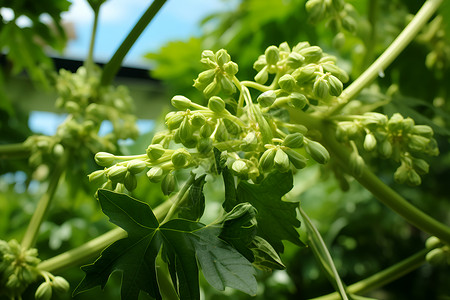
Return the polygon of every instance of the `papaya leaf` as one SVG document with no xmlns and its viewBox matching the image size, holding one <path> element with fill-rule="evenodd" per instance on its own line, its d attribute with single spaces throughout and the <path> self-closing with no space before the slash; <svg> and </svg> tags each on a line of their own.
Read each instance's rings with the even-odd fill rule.
<svg viewBox="0 0 450 300">
<path fill-rule="evenodd" d="M 255 259 L 253 265 L 260 269 L 269 271 L 275 269 L 281 270 L 286 268 L 278 254 L 268 242 L 259 236 L 255 236 L 250 246 L 250 247 L 254 254 Z"/>
<path fill-rule="evenodd" d="M 225 210 L 225 211 L 230 212 L 238 203 L 236 192 L 236 188 L 235 184 L 234 177 L 229 170 L 226 167 L 222 169 L 222 176 L 224 181 L 225 191 L 225 200 L 222 205 Z"/>
<path fill-rule="evenodd" d="M 287 202 L 282 200 L 283 196 L 293 188 L 293 177 L 291 172 L 281 173 L 275 172 L 270 174 L 259 184 L 254 184 L 242 181 L 238 185 L 236 194 L 239 203 L 247 202 L 257 209 L 258 213 L 256 217 L 258 228 L 257 234 L 269 242 L 277 252 L 284 252 L 284 247 L 281 240 L 287 240 L 299 246 L 303 246 L 296 228 L 300 226 L 300 222 L 297 218 L 296 208 L 298 207 L 298 202 Z"/>
<path fill-rule="evenodd" d="M 148 204 L 132 198 L 127 195 L 99 189 L 98 195 L 100 204 L 103 211 L 109 217 L 111 222 L 127 231 L 128 236 L 115 242 L 104 250 L 99 258 L 92 264 L 81 267 L 86 274 L 79 286 L 74 290 L 74 295 L 99 285 L 104 288 L 111 273 L 122 270 L 122 278 L 121 295 L 122 299 L 138 299 L 140 291 L 144 291 L 154 298 L 162 299 L 156 277 L 156 258 L 161 248 L 164 248 L 165 260 L 168 264 L 171 277 L 175 287 L 181 299 L 195 300 L 200 299 L 198 272 L 200 265 L 208 282 L 217 289 L 222 290 L 228 286 L 252 295 L 256 293 L 257 284 L 254 276 L 255 270 L 249 261 L 231 246 L 219 238 L 221 226 L 206 226 L 198 222 L 182 219 L 174 219 L 160 225 Z"/>
<path fill-rule="evenodd" d="M 188 197 L 187 201 L 184 202 L 184 205 L 179 207 L 180 211 L 178 217 L 185 219 L 196 221 L 200 219 L 204 212 L 205 208 L 205 197 L 203 193 L 203 187 L 205 183 L 205 179 L 206 175 L 202 175 L 194 181 L 189 190 Z"/>
</svg>

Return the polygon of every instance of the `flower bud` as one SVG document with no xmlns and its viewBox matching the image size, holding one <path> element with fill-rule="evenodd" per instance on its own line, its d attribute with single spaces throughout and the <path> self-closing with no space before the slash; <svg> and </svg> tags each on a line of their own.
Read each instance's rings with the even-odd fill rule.
<svg viewBox="0 0 450 300">
<path fill-rule="evenodd" d="M 293 72 L 292 75 L 295 79 L 297 82 L 297 84 L 301 84 L 312 80 L 316 77 L 315 71 L 316 73 L 316 65 L 311 64 L 306 66 L 305 66 L 298 69 Z"/>
<path fill-rule="evenodd" d="M 208 108 L 212 111 L 216 113 L 220 113 L 224 111 L 225 109 L 225 103 L 221 98 L 217 96 L 214 96 L 210 98 L 208 102 Z"/>
<path fill-rule="evenodd" d="M 348 81 L 349 79 L 349 77 L 346 72 L 334 64 L 330 63 L 325 63 L 321 65 L 324 71 L 324 72 L 328 72 L 332 74 L 333 76 L 337 77 L 340 81 L 344 83 Z"/>
<path fill-rule="evenodd" d="M 123 183 L 125 187 L 128 191 L 133 191 L 137 186 L 137 180 L 135 175 L 130 172 L 127 172 L 124 179 Z"/>
<path fill-rule="evenodd" d="M 313 86 L 313 92 L 316 97 L 320 99 L 324 99 L 328 96 L 329 92 L 329 83 L 323 76 L 316 79 Z"/>
<path fill-rule="evenodd" d="M 52 281 L 52 285 L 55 290 L 55 291 L 63 293 L 65 293 L 69 291 L 70 286 L 67 280 L 64 278 L 60 276 L 55 276 L 53 280 Z"/>
<path fill-rule="evenodd" d="M 298 132 L 304 134 L 306 134 L 308 131 L 307 127 L 303 126 L 305 125 L 297 124 L 291 124 L 285 123 L 286 128 L 288 128 L 290 132 Z"/>
<path fill-rule="evenodd" d="M 60 144 L 58 143 L 53 146 L 53 154 L 58 158 L 62 157 L 62 156 L 64 153 L 64 147 Z"/>
<path fill-rule="evenodd" d="M 52 288 L 50 282 L 44 282 L 36 289 L 35 294 L 35 299 L 38 300 L 50 300 L 52 297 Z"/>
<path fill-rule="evenodd" d="M 421 179 L 417 172 L 413 169 L 409 169 L 407 180 L 407 183 L 412 186 L 417 186 L 421 184 Z"/>
<path fill-rule="evenodd" d="M 294 92 L 289 95 L 290 104 L 294 107 L 298 109 L 303 109 L 306 105 L 308 102 L 308 100 L 305 95 L 302 94 L 297 92 Z"/>
<path fill-rule="evenodd" d="M 161 189 L 164 195 L 168 196 L 169 195 L 176 190 L 176 182 L 174 174 L 171 172 L 164 177 L 161 183 Z"/>
<path fill-rule="evenodd" d="M 338 97 L 342 92 L 343 90 L 343 85 L 341 81 L 336 77 L 332 75 L 329 75 L 327 78 L 329 84 L 330 90 L 329 88 L 330 95 Z"/>
<path fill-rule="evenodd" d="M 311 46 L 300 50 L 299 53 L 300 54 L 305 58 L 305 62 L 311 63 L 312 62 L 317 62 L 322 56 L 322 50 L 320 47 L 316 46 Z"/>
<path fill-rule="evenodd" d="M 108 178 L 113 182 L 122 182 L 127 172 L 127 168 L 125 166 L 115 165 L 108 169 L 107 174 Z"/>
<path fill-rule="evenodd" d="M 236 172 L 237 174 L 242 175 L 247 175 L 249 169 L 245 161 L 241 160 L 237 160 L 233 162 L 232 166 L 232 170 Z"/>
<path fill-rule="evenodd" d="M 206 97 L 211 97 L 215 95 L 220 92 L 221 88 L 221 87 L 220 83 L 219 85 L 216 79 L 214 79 L 211 83 L 207 85 L 203 92 Z"/>
<path fill-rule="evenodd" d="M 387 138 L 382 143 L 380 148 L 379 149 L 380 153 L 384 158 L 388 158 L 392 155 L 393 149 L 392 145 Z"/>
<path fill-rule="evenodd" d="M 88 175 L 89 182 L 93 183 L 98 182 L 104 181 L 106 179 L 105 175 L 105 171 L 103 170 L 97 170 Z"/>
<path fill-rule="evenodd" d="M 264 67 L 261 71 L 260 70 L 254 78 L 257 83 L 264 84 L 267 82 L 268 78 L 268 72 L 266 67 Z"/>
<path fill-rule="evenodd" d="M 226 76 L 220 76 L 220 83 L 222 90 L 226 93 L 231 94 L 236 92 L 236 88 L 231 79 Z"/>
<path fill-rule="evenodd" d="M 137 174 L 143 171 L 146 167 L 147 166 L 145 162 L 141 160 L 135 159 L 136 160 L 132 160 L 127 163 L 127 169 L 130 173 L 135 174 Z"/>
<path fill-rule="evenodd" d="M 272 168 L 274 164 L 274 160 L 276 152 L 276 149 L 272 148 L 267 150 L 262 154 L 262 155 L 259 160 L 259 164 L 261 168 L 263 171 L 267 171 L 271 169 Z"/>
<path fill-rule="evenodd" d="M 198 140 L 197 147 L 198 152 L 202 154 L 206 154 L 210 153 L 213 148 L 213 142 L 211 138 L 209 137 L 205 137 L 207 138 L 202 138 Z"/>
<path fill-rule="evenodd" d="M 435 248 L 441 245 L 441 243 L 440 239 L 434 236 L 432 236 L 427 239 L 425 244 L 426 248 L 430 250 Z"/>
<path fill-rule="evenodd" d="M 273 46 L 269 46 L 265 51 L 265 55 L 266 61 L 268 65 L 276 65 L 280 58 L 279 51 L 278 47 L 271 45 Z"/>
<path fill-rule="evenodd" d="M 343 28 L 352 33 L 354 33 L 356 30 L 357 25 L 355 20 L 350 16 L 345 16 L 347 17 L 342 18 L 342 24 Z"/>
<path fill-rule="evenodd" d="M 300 54 L 296 52 L 291 52 L 293 53 L 290 53 L 287 59 L 287 65 L 293 69 L 297 69 L 298 68 L 302 65 L 305 60 L 305 57 L 304 57 Z"/>
<path fill-rule="evenodd" d="M 223 65 L 223 70 L 231 77 L 235 75 L 238 71 L 238 66 L 235 62 L 229 61 Z"/>
<path fill-rule="evenodd" d="M 228 51 L 224 49 L 221 49 L 217 51 L 215 55 L 218 65 L 221 67 L 226 63 L 230 61 L 231 59 L 230 55 L 226 52 Z"/>
<path fill-rule="evenodd" d="M 394 179 L 397 183 L 401 184 L 405 183 L 408 179 L 408 167 L 404 164 L 403 164 L 399 167 L 398 167 L 394 174 Z"/>
<path fill-rule="evenodd" d="M 257 99 L 258 103 L 263 107 L 269 107 L 273 104 L 276 99 L 276 95 L 275 91 L 271 90 L 269 90 L 259 95 Z"/>
<path fill-rule="evenodd" d="M 430 140 L 427 138 L 422 136 L 416 135 L 410 135 L 409 137 L 408 146 L 411 150 L 416 151 L 422 151 L 426 149 L 428 145 Z"/>
<path fill-rule="evenodd" d="M 429 171 L 429 165 L 425 160 L 421 159 L 413 158 L 412 161 L 413 167 L 416 172 L 421 175 L 427 174 Z"/>
<path fill-rule="evenodd" d="M 303 138 L 304 138 L 303 134 L 299 133 L 291 133 L 293 134 L 289 134 L 285 137 L 283 142 L 282 145 L 291 148 L 298 148 L 302 147 L 303 143 Z"/>
<path fill-rule="evenodd" d="M 242 141 L 242 144 L 240 145 L 240 149 L 243 151 L 247 152 L 254 151 L 258 145 L 258 141 L 256 135 L 253 131 L 251 131 L 246 135 Z"/>
<path fill-rule="evenodd" d="M 200 135 L 203 137 L 210 137 L 214 131 L 214 124 L 210 123 L 211 122 L 206 122 L 200 129 Z"/>
<path fill-rule="evenodd" d="M 281 149 L 277 149 L 276 152 L 274 159 L 274 163 L 276 168 L 281 172 L 285 172 L 289 170 L 290 163 L 288 155 Z"/>
<path fill-rule="evenodd" d="M 349 163 L 350 170 L 352 175 L 356 178 L 360 177 L 362 176 L 365 165 L 365 163 L 362 157 L 356 152 L 352 152 L 350 156 Z"/>
<path fill-rule="evenodd" d="M 150 160 L 150 161 L 154 161 L 158 159 L 165 153 L 166 149 L 163 148 L 162 145 L 158 144 L 152 144 L 151 146 L 150 144 L 146 150 L 146 153 Z"/>
<path fill-rule="evenodd" d="M 183 168 L 187 166 L 189 164 L 191 156 L 189 152 L 185 149 L 183 148 L 179 148 L 181 149 L 177 149 L 173 154 L 172 153 L 171 160 L 175 168 Z"/>
<path fill-rule="evenodd" d="M 317 162 L 321 164 L 325 164 L 329 161 L 330 157 L 330 155 L 326 148 L 319 143 L 315 141 L 309 140 L 305 147 L 307 153 Z"/>
<path fill-rule="evenodd" d="M 191 107 L 191 100 L 184 96 L 180 95 L 175 95 L 171 100 L 171 105 L 180 110 L 185 110 Z"/>
<path fill-rule="evenodd" d="M 302 169 L 306 167 L 307 163 L 307 159 L 297 151 L 293 149 L 286 149 L 285 152 L 288 156 L 290 161 L 294 166 L 294 167 L 298 169 Z"/>
<path fill-rule="evenodd" d="M 226 127 L 222 121 L 220 121 L 217 127 L 214 137 L 216 141 L 221 142 L 227 141 L 229 138 L 229 134 L 226 128 Z"/>
<path fill-rule="evenodd" d="M 376 148 L 377 142 L 377 141 L 373 133 L 367 133 L 364 140 L 364 144 L 363 145 L 365 150 L 369 152 L 374 150 Z"/>
<path fill-rule="evenodd" d="M 196 128 L 198 128 L 202 126 L 206 123 L 206 117 L 201 113 L 197 113 L 199 112 L 195 113 L 194 113 L 191 118 L 191 124 Z"/>
<path fill-rule="evenodd" d="M 102 166 L 107 167 L 115 163 L 115 157 L 113 154 L 105 152 L 98 152 L 95 156 L 95 160 L 98 165 Z"/>
<path fill-rule="evenodd" d="M 434 266 L 437 266 L 442 265 L 446 262 L 447 258 L 447 256 L 443 249 L 441 248 L 432 249 L 432 250 L 426 254 L 426 258 L 427 262 Z"/>
<path fill-rule="evenodd" d="M 76 102 L 72 101 L 67 101 L 65 104 L 65 108 L 69 113 L 74 114 L 79 113 L 80 111 L 80 107 Z"/>
<path fill-rule="evenodd" d="M 166 123 L 169 130 L 173 130 L 178 128 L 183 120 L 184 120 L 185 116 L 181 114 L 175 113 L 176 114 L 171 114 L 167 116 L 166 117 Z"/>
<path fill-rule="evenodd" d="M 326 15 L 326 7 L 323 0 L 310 0 L 306 2 L 305 6 L 308 13 L 308 20 L 312 23 L 316 23 L 321 21 Z"/>
<path fill-rule="evenodd" d="M 147 172 L 147 176 L 150 181 L 154 183 L 158 183 L 159 182 L 163 179 L 164 175 L 164 172 L 162 168 L 160 167 L 153 167 Z"/>
<path fill-rule="evenodd" d="M 279 79 L 278 83 L 280 87 L 284 90 L 288 92 L 292 92 L 294 89 L 296 85 L 295 80 L 293 76 L 289 74 L 285 74 Z"/>
<path fill-rule="evenodd" d="M 154 136 L 153 136 L 151 144 L 158 144 L 164 141 L 164 140 L 167 135 L 168 134 L 161 132 L 156 133 Z"/>
<path fill-rule="evenodd" d="M 402 129 L 402 126 L 403 116 L 398 113 L 395 113 L 389 120 L 387 124 L 389 130 L 394 131 L 398 131 Z"/>
<path fill-rule="evenodd" d="M 197 79 L 195 80 L 194 87 L 197 83 L 197 85 L 203 85 L 206 83 L 210 83 L 214 78 L 215 74 L 215 70 L 213 69 L 209 69 L 205 71 L 204 71 L 199 74 Z"/>
<path fill-rule="evenodd" d="M 411 133 L 429 138 L 431 138 L 433 135 L 433 130 L 430 126 L 426 125 L 415 125 L 412 129 Z"/>
<path fill-rule="evenodd" d="M 192 138 L 193 130 L 192 124 L 188 118 L 185 118 L 178 129 L 179 133 L 179 137 L 181 141 L 186 141 Z"/>
</svg>

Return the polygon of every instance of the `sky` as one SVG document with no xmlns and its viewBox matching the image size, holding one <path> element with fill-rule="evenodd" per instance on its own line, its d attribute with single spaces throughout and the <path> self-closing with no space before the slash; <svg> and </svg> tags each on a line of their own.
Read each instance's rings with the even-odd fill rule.
<svg viewBox="0 0 450 300">
<path fill-rule="evenodd" d="M 237 1 L 211 0 L 168 0 L 149 25 L 125 58 L 124 64 L 129 66 L 147 64 L 141 57 L 147 52 L 154 51 L 170 40 L 185 39 L 191 36 L 199 35 L 201 31 L 198 23 L 206 16 L 215 12 L 230 9 L 235 5 Z M 107 61 L 112 55 L 151 2 L 147 0 L 108 0 L 102 6 L 100 12 L 99 23 L 94 53 L 94 59 L 99 62 Z M 70 11 L 63 14 L 63 20 L 73 23 L 76 31 L 76 38 L 69 43 L 64 56 L 78 59 L 82 59 L 86 57 L 88 51 L 93 19 L 93 13 L 86 0 L 73 0 Z"/>
</svg>

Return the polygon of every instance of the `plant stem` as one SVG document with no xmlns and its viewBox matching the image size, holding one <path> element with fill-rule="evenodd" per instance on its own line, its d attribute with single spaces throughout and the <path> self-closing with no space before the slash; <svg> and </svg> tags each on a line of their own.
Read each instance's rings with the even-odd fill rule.
<svg viewBox="0 0 450 300">
<path fill-rule="evenodd" d="M 88 55 L 86 60 L 84 64 L 85 65 L 88 76 L 88 78 L 92 70 L 94 63 L 93 56 L 97 30 L 99 14 L 101 5 L 97 6 L 99 7 L 92 7 L 94 12 L 94 19 L 91 36 Z"/>
<path fill-rule="evenodd" d="M 412 20 L 392 43 L 371 66 L 344 90 L 340 97 L 340 103 L 329 111 L 329 115 L 333 115 L 345 106 L 349 100 L 353 99 L 358 93 L 370 83 L 393 62 L 406 47 L 415 37 L 419 31 L 423 28 L 426 23 L 433 15 L 441 4 L 443 0 L 427 0 Z"/>
<path fill-rule="evenodd" d="M 310 245 L 316 255 L 319 259 L 319 261 L 325 270 L 332 284 L 334 285 L 340 296 L 344 300 L 348 300 L 347 293 L 338 273 L 331 256 L 319 232 L 303 209 L 299 206 L 300 214 L 305 224 L 306 228 L 308 232 L 308 238 L 311 242 Z"/>
<path fill-rule="evenodd" d="M 191 173 L 190 176 L 178 193 L 176 195 L 174 202 L 162 223 L 164 223 L 170 220 L 175 213 L 181 203 L 183 202 L 184 196 L 188 190 L 195 180 L 195 174 Z"/>
<path fill-rule="evenodd" d="M 49 208 L 59 182 L 60 178 L 63 173 L 66 164 L 67 154 L 64 155 L 58 162 L 52 172 L 47 190 L 41 198 L 37 206 L 29 223 L 26 231 L 22 241 L 22 247 L 27 249 L 32 247 L 36 240 L 40 227 Z"/>
<path fill-rule="evenodd" d="M 27 147 L 22 143 L 17 143 L 15 144 L 10 144 L 0 145 L 0 159 L 7 159 L 16 158 L 14 159 L 23 158 L 28 158 L 30 155 L 30 149 Z"/>
<path fill-rule="evenodd" d="M 347 287 L 347 291 L 352 294 L 365 293 L 385 285 L 403 276 L 416 269 L 426 262 L 425 258 L 426 254 L 432 249 L 424 249 L 417 253 L 400 262 L 365 279 L 351 285 Z M 330 294 L 315 298 L 309 300 L 337 300 L 341 299 L 339 294 L 335 292 Z"/>
<path fill-rule="evenodd" d="M 365 166 L 361 176 L 354 178 L 369 191 L 381 202 L 393 210 L 414 226 L 428 233 L 437 237 L 447 244 L 450 244 L 450 227 L 438 221 L 414 206 L 384 183 Z M 340 143 L 336 139 L 333 124 L 327 121 L 301 111 L 291 109 L 291 117 L 293 121 L 304 125 L 310 128 L 314 128 L 322 133 L 322 139 L 321 141 L 330 153 L 332 158 L 334 158 L 347 173 L 352 174 L 349 168 L 350 164 L 350 152 Z"/>
<path fill-rule="evenodd" d="M 127 237 L 127 233 L 121 228 L 116 228 L 104 234 L 93 239 L 78 247 L 41 262 L 38 266 L 38 270 L 44 270 L 53 273 L 57 273 L 65 269 L 82 264 L 90 259 L 98 256 L 103 250 L 107 246 L 120 239 Z M 153 212 L 158 220 L 161 220 L 166 214 L 172 204 L 170 200 L 167 200 L 153 210 Z"/>
<path fill-rule="evenodd" d="M 122 62 L 124 58 L 136 41 L 141 34 L 164 4 L 167 0 L 154 0 L 145 13 L 141 17 L 125 39 L 119 47 L 111 59 L 104 67 L 102 74 L 101 81 L 101 85 L 104 86 L 109 85 L 120 68 Z"/>
</svg>

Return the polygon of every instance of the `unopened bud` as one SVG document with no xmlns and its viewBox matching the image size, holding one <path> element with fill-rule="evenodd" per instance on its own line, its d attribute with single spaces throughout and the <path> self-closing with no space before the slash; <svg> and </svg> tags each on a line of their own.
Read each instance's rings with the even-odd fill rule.
<svg viewBox="0 0 450 300">
<path fill-rule="evenodd" d="M 442 265 L 446 262 L 447 258 L 447 256 L 443 249 L 441 248 L 437 248 L 432 250 L 426 254 L 426 258 L 427 262 L 434 266 L 437 266 Z"/>
<path fill-rule="evenodd" d="M 321 164 L 325 164 L 329 161 L 330 157 L 330 155 L 326 148 L 319 143 L 315 141 L 309 140 L 305 147 L 307 153 L 317 162 Z"/>
<path fill-rule="evenodd" d="M 175 168 L 183 168 L 187 166 L 189 164 L 191 156 L 189 152 L 185 149 L 183 148 L 179 148 L 181 149 L 177 149 L 173 154 L 172 153 L 171 160 Z"/>
<path fill-rule="evenodd" d="M 418 135 L 430 138 L 431 137 L 433 136 L 433 130 L 430 126 L 426 125 L 415 125 L 412 129 L 412 133 Z"/>
<path fill-rule="evenodd" d="M 441 245 L 441 243 L 440 239 L 434 236 L 432 236 L 427 239 L 425 244 L 426 248 L 430 250 L 435 248 Z"/>
<path fill-rule="evenodd" d="M 63 293 L 65 293 L 69 291 L 70 286 L 67 280 L 64 278 L 60 276 L 55 276 L 52 281 L 52 285 L 55 290 L 55 291 Z"/>
<path fill-rule="evenodd" d="M 232 170 L 236 172 L 237 174 L 242 175 L 247 175 L 249 169 L 245 161 L 241 160 L 237 160 L 233 162 L 232 166 Z"/>
<path fill-rule="evenodd" d="M 308 100 L 305 95 L 297 92 L 294 92 L 289 95 L 289 99 L 292 106 L 298 109 L 303 109 L 306 105 L 308 102 Z"/>
<path fill-rule="evenodd" d="M 276 152 L 276 149 L 272 148 L 265 151 L 262 155 L 259 160 L 259 164 L 261 168 L 263 171 L 267 171 L 271 169 L 274 165 L 274 160 Z"/>
<path fill-rule="evenodd" d="M 365 163 L 362 157 L 356 152 L 352 152 L 350 156 L 349 165 L 351 173 L 354 177 L 358 178 L 362 176 L 364 170 L 365 164 Z"/>
<path fill-rule="evenodd" d="M 161 189 L 164 195 L 168 196 L 169 195 L 176 190 L 176 182 L 174 174 L 171 172 L 164 177 L 161 183 Z"/>
<path fill-rule="evenodd" d="M 219 66 L 223 66 L 223 65 L 231 60 L 231 58 L 230 56 L 225 49 L 221 49 L 217 51 L 215 55 L 216 57 L 217 62 Z"/>
<path fill-rule="evenodd" d="M 276 99 L 276 95 L 275 91 L 271 90 L 267 91 L 258 96 L 257 100 L 259 104 L 263 107 L 269 107 L 273 104 Z"/>
<path fill-rule="evenodd" d="M 293 76 L 289 74 L 285 74 L 279 79 L 278 83 L 282 89 L 288 92 L 292 92 L 294 89 L 296 85 L 295 80 Z"/>
<path fill-rule="evenodd" d="M 389 120 L 387 124 L 389 130 L 394 131 L 398 131 L 402 129 L 403 116 L 398 113 L 395 113 Z"/>
<path fill-rule="evenodd" d="M 146 167 L 147 166 L 145 162 L 144 161 L 135 159 L 136 160 L 132 160 L 127 163 L 127 169 L 130 173 L 135 174 L 137 174 L 143 171 Z"/>
<path fill-rule="evenodd" d="M 417 171 L 418 174 L 423 175 L 428 173 L 429 171 L 429 165 L 425 160 L 421 159 L 413 158 L 412 161 L 413 167 L 415 171 Z"/>
<path fill-rule="evenodd" d="M 322 77 L 320 77 L 316 79 L 313 86 L 313 91 L 314 95 L 320 99 L 324 99 L 328 96 L 329 92 L 329 85 L 328 81 L 324 78 Z"/>
<path fill-rule="evenodd" d="M 201 113 L 194 113 L 191 118 L 191 122 L 192 126 L 198 128 L 202 126 L 206 123 L 206 117 Z"/>
<path fill-rule="evenodd" d="M 291 52 L 293 53 L 290 53 L 287 59 L 287 65 L 293 69 L 297 69 L 298 68 L 304 63 L 305 59 L 302 55 L 296 52 Z"/>
<path fill-rule="evenodd" d="M 185 116 L 181 114 L 177 113 L 169 113 L 166 117 L 166 122 L 168 129 L 173 130 L 178 128 L 183 120 L 184 120 Z"/>
<path fill-rule="evenodd" d="M 342 92 L 343 90 L 343 85 L 341 81 L 336 77 L 332 75 L 329 75 L 327 78 L 329 85 L 330 89 L 329 90 L 330 95 L 338 97 Z"/>
<path fill-rule="evenodd" d="M 113 154 L 105 152 L 98 152 L 95 156 L 95 160 L 98 165 L 106 167 L 111 165 L 115 163 L 115 157 Z"/>
<path fill-rule="evenodd" d="M 381 155 L 385 158 L 389 158 L 392 154 L 393 150 L 392 145 L 387 138 L 382 143 L 380 148 L 379 149 Z"/>
<path fill-rule="evenodd" d="M 105 175 L 105 171 L 103 170 L 97 170 L 88 175 L 89 182 L 93 183 L 98 182 L 102 182 L 106 179 Z"/>
<path fill-rule="evenodd" d="M 267 67 L 265 67 L 261 70 L 260 70 L 254 78 L 257 83 L 264 84 L 267 82 L 268 78 L 268 74 Z"/>
<path fill-rule="evenodd" d="M 309 63 L 313 62 L 317 62 L 322 56 L 322 50 L 320 47 L 316 46 L 312 46 L 300 50 L 299 53 L 300 54 L 304 57 L 305 57 L 305 61 Z"/>
<path fill-rule="evenodd" d="M 307 163 L 307 159 L 302 155 L 300 153 L 293 149 L 286 149 L 285 152 L 288 156 L 290 161 L 294 166 L 294 167 L 298 169 L 302 169 L 306 167 Z"/>
<path fill-rule="evenodd" d="M 212 111 L 216 113 L 220 113 L 224 111 L 225 109 L 225 103 L 221 98 L 217 96 L 214 96 L 210 98 L 208 102 L 208 108 Z"/>
<path fill-rule="evenodd" d="M 315 71 L 316 73 L 316 65 L 311 64 L 306 66 L 305 66 L 298 69 L 293 72 L 292 75 L 294 77 L 298 84 L 304 83 L 313 80 L 316 76 Z"/>
<path fill-rule="evenodd" d="M 341 82 L 346 83 L 349 79 L 349 77 L 347 73 L 334 64 L 330 63 L 323 63 L 321 65 L 324 71 L 324 72 L 328 72 L 332 74 L 334 76 L 338 78 Z"/>
<path fill-rule="evenodd" d="M 376 148 L 377 142 L 375 137 L 373 133 L 367 133 L 364 140 L 364 144 L 363 145 L 365 150 L 369 152 L 374 150 Z"/>
<path fill-rule="evenodd" d="M 322 20 L 326 15 L 326 7 L 323 0 L 310 0 L 306 2 L 305 6 L 308 13 L 308 20 L 312 23 L 316 23 Z"/>
<path fill-rule="evenodd" d="M 285 137 L 283 142 L 282 145 L 291 148 L 298 148 L 302 147 L 304 138 L 303 134 L 299 133 L 291 133 L 293 134 L 289 134 Z"/>
<path fill-rule="evenodd" d="M 158 159 L 165 153 L 166 149 L 163 148 L 162 145 L 158 144 L 152 144 L 151 146 L 150 144 L 146 150 L 146 153 L 150 160 L 150 161 L 154 161 Z"/>
<path fill-rule="evenodd" d="M 127 172 L 127 168 L 124 166 L 117 165 L 113 166 L 107 171 L 107 175 L 110 180 L 114 182 L 122 182 Z"/>
<path fill-rule="evenodd" d="M 191 100 L 184 96 L 180 95 L 175 95 L 171 100 L 171 104 L 176 108 L 180 110 L 185 110 L 191 107 Z"/>
<path fill-rule="evenodd" d="M 203 92 L 206 97 L 211 97 L 215 95 L 220 92 L 221 87 L 218 83 L 216 79 L 214 79 L 211 83 L 207 85 Z"/>
<path fill-rule="evenodd" d="M 235 86 L 230 78 L 227 77 L 229 76 L 222 75 L 224 76 L 220 76 L 220 82 L 222 90 L 226 93 L 231 94 L 236 92 L 236 90 Z"/>
<path fill-rule="evenodd" d="M 269 46 L 265 51 L 265 55 L 266 61 L 268 65 L 276 65 L 280 58 L 279 54 L 279 50 L 278 47 L 271 45 L 273 46 Z"/>
<path fill-rule="evenodd" d="M 35 294 L 35 299 L 38 300 L 50 300 L 52 297 L 52 288 L 50 282 L 44 282 L 36 289 Z"/>
<path fill-rule="evenodd" d="M 238 66 L 235 62 L 229 61 L 223 65 L 223 70 L 230 76 L 234 76 L 238 71 Z"/>
<path fill-rule="evenodd" d="M 277 149 L 276 152 L 274 159 L 274 163 L 276 168 L 281 172 L 285 172 L 289 170 L 290 163 L 288 155 L 281 149 Z"/>
<path fill-rule="evenodd" d="M 408 184 L 412 186 L 417 186 L 421 184 L 421 179 L 417 172 L 413 169 L 409 169 L 407 181 Z"/>
<path fill-rule="evenodd" d="M 163 178 L 164 176 L 164 172 L 162 168 L 160 167 L 153 167 L 147 172 L 147 176 L 150 181 L 154 183 L 160 182 Z"/>
<path fill-rule="evenodd" d="M 408 146 L 411 150 L 416 151 L 422 151 L 427 148 L 428 145 L 430 140 L 427 138 L 422 136 L 416 135 L 410 135 L 409 138 Z"/>
<path fill-rule="evenodd" d="M 210 123 L 211 122 L 206 122 L 200 129 L 200 135 L 203 137 L 210 137 L 214 131 L 214 124 Z"/>
<path fill-rule="evenodd" d="M 125 187 L 128 191 L 133 191 L 137 186 L 137 180 L 135 175 L 130 172 L 127 172 L 124 179 L 123 183 Z"/>
<path fill-rule="evenodd" d="M 199 139 L 197 145 L 197 149 L 199 153 L 206 154 L 210 153 L 213 148 L 213 142 L 211 138 L 209 137 L 205 138 L 203 138 Z"/>
</svg>

